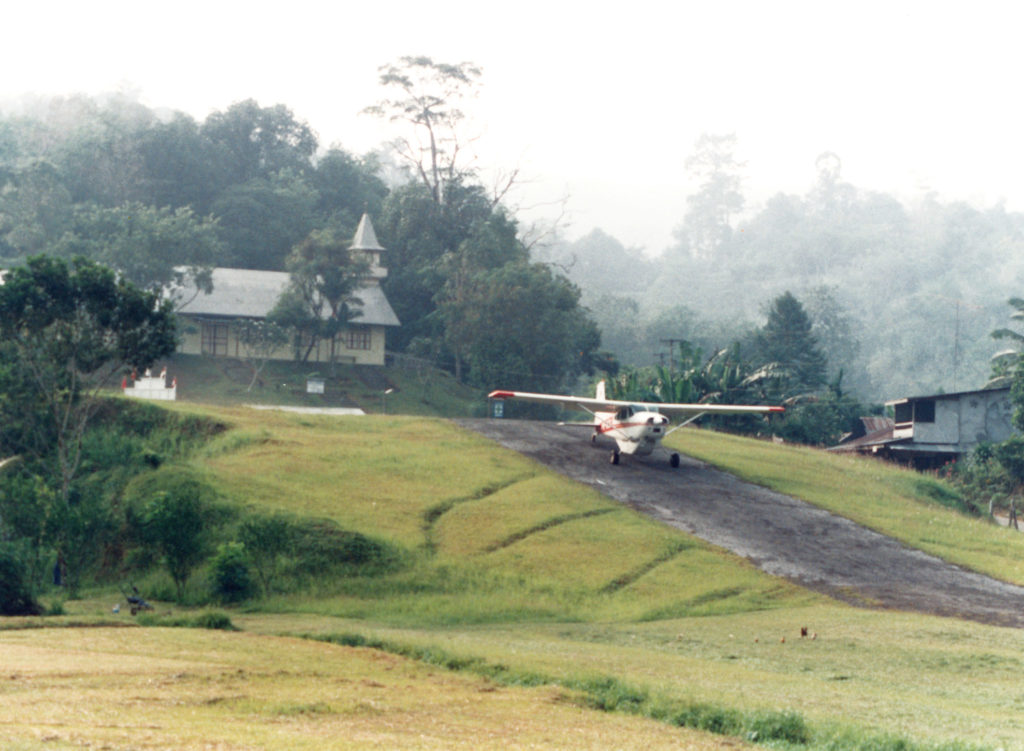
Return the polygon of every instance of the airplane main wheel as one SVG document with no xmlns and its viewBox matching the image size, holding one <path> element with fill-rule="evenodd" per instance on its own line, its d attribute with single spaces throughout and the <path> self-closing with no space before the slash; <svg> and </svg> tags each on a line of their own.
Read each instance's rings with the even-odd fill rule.
<svg viewBox="0 0 1024 751">
<path fill-rule="evenodd" d="M 612 451 L 610 458 L 610 463 L 617 466 L 620 462 L 620 451 Z"/>
<path fill-rule="evenodd" d="M 670 466 L 673 468 L 678 468 L 680 464 L 680 455 L 677 453 L 672 453 L 670 457 Z"/>
</svg>

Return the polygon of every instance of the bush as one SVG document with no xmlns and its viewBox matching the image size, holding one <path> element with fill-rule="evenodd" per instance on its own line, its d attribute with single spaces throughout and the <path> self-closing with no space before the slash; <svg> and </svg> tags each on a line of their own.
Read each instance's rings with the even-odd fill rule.
<svg viewBox="0 0 1024 751">
<path fill-rule="evenodd" d="M 956 489 L 962 495 L 964 503 L 978 512 L 990 511 L 996 508 L 1008 508 L 1018 483 L 1001 460 L 997 456 L 1000 452 L 1000 444 L 981 443 L 969 455 L 939 472 L 939 477 L 945 477 Z"/>
<path fill-rule="evenodd" d="M 0 549 L 0 615 L 10 616 L 19 615 L 40 615 L 44 611 L 33 595 L 28 584 L 25 568 L 20 559 L 9 549 Z"/>
<path fill-rule="evenodd" d="M 213 504 L 214 492 L 198 475 L 180 468 L 164 467 L 132 484 L 129 490 L 128 519 L 139 541 L 161 556 L 177 588 L 177 598 L 179 602 L 183 599 L 185 586 L 192 569 L 204 560 L 215 515 Z"/>
<path fill-rule="evenodd" d="M 291 534 L 297 573 L 316 574 L 343 568 L 351 568 L 384 563 L 388 557 L 385 546 L 359 533 L 342 529 L 330 520 L 301 520 L 293 523 Z"/>
<path fill-rule="evenodd" d="M 254 586 L 244 545 L 237 542 L 229 542 L 219 546 L 211 564 L 210 578 L 214 596 L 223 602 L 239 602 L 250 598 L 254 593 Z"/>
</svg>

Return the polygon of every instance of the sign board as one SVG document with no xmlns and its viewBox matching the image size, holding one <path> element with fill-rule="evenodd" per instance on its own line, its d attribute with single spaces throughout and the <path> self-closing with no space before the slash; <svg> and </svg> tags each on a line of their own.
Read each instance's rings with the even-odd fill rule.
<svg viewBox="0 0 1024 751">
<path fill-rule="evenodd" d="M 307 393 L 314 394 L 325 394 L 325 383 L 323 379 L 317 379 L 311 378 L 307 380 Z"/>
<path fill-rule="evenodd" d="M 492 417 L 500 419 L 504 417 L 504 401 L 500 399 L 492 400 Z"/>
</svg>

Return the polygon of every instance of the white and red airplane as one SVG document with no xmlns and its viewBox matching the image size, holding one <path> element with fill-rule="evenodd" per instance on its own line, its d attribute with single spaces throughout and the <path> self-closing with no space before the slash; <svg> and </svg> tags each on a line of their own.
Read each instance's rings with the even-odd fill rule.
<svg viewBox="0 0 1024 751">
<path fill-rule="evenodd" d="M 596 442 L 598 436 L 605 435 L 614 439 L 616 446 L 611 455 L 611 462 L 618 465 L 621 454 L 646 456 L 652 454 L 665 436 L 707 414 L 762 414 L 783 412 L 786 408 L 778 406 L 764 406 L 670 403 L 636 403 L 605 398 L 605 381 L 597 384 L 596 396 L 592 398 L 502 390 L 491 391 L 490 399 L 516 399 L 586 411 L 595 417 L 591 423 L 562 423 L 593 428 L 592 442 Z M 686 420 L 668 430 L 670 414 L 689 416 Z M 670 466 L 678 468 L 680 461 L 679 453 L 671 453 Z"/>
</svg>

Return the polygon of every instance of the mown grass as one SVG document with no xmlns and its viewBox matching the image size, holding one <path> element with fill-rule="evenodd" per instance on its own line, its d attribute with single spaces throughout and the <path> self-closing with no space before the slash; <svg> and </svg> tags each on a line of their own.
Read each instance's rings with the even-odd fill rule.
<svg viewBox="0 0 1024 751">
<path fill-rule="evenodd" d="M 516 688 L 471 675 L 456 675 L 426 663 L 375 651 L 312 641 L 255 635 L 173 629 L 92 629 L 64 629 L 58 636 L 48 631 L 0 631 L 0 647 L 4 655 L 4 706 L 0 726 L 4 749 L 105 748 L 193 749 L 226 748 L 267 749 L 376 749 L 621 748 L 632 749 L 684 747 L 701 751 L 736 746 L 721 738 L 677 729 L 641 718 L 580 710 L 580 696 L 563 687 Z"/>
<path fill-rule="evenodd" d="M 871 458 L 844 456 L 798 446 L 783 446 L 705 430 L 686 430 L 675 432 L 668 442 L 679 450 L 757 484 L 806 500 L 941 558 L 1009 582 L 1024 585 L 1024 536 L 995 524 L 983 517 L 976 517 L 950 509 L 950 500 L 957 494 L 941 480 Z"/>
<path fill-rule="evenodd" d="M 514 684 L 554 683 L 583 692 L 586 704 L 610 710 L 634 712 L 672 723 L 747 736 L 758 720 L 787 718 L 807 735 L 800 747 L 812 749 L 1024 748 L 1024 723 L 1018 716 L 1023 699 L 1018 680 L 1024 636 L 1017 631 L 918 615 L 865 611 L 832 604 L 645 623 L 525 624 L 452 629 L 398 629 L 327 618 L 242 617 L 244 627 L 287 632 L 290 625 L 317 638 L 369 644 L 455 669 L 469 671 Z M 809 626 L 811 635 L 801 639 L 800 626 Z"/>
</svg>

